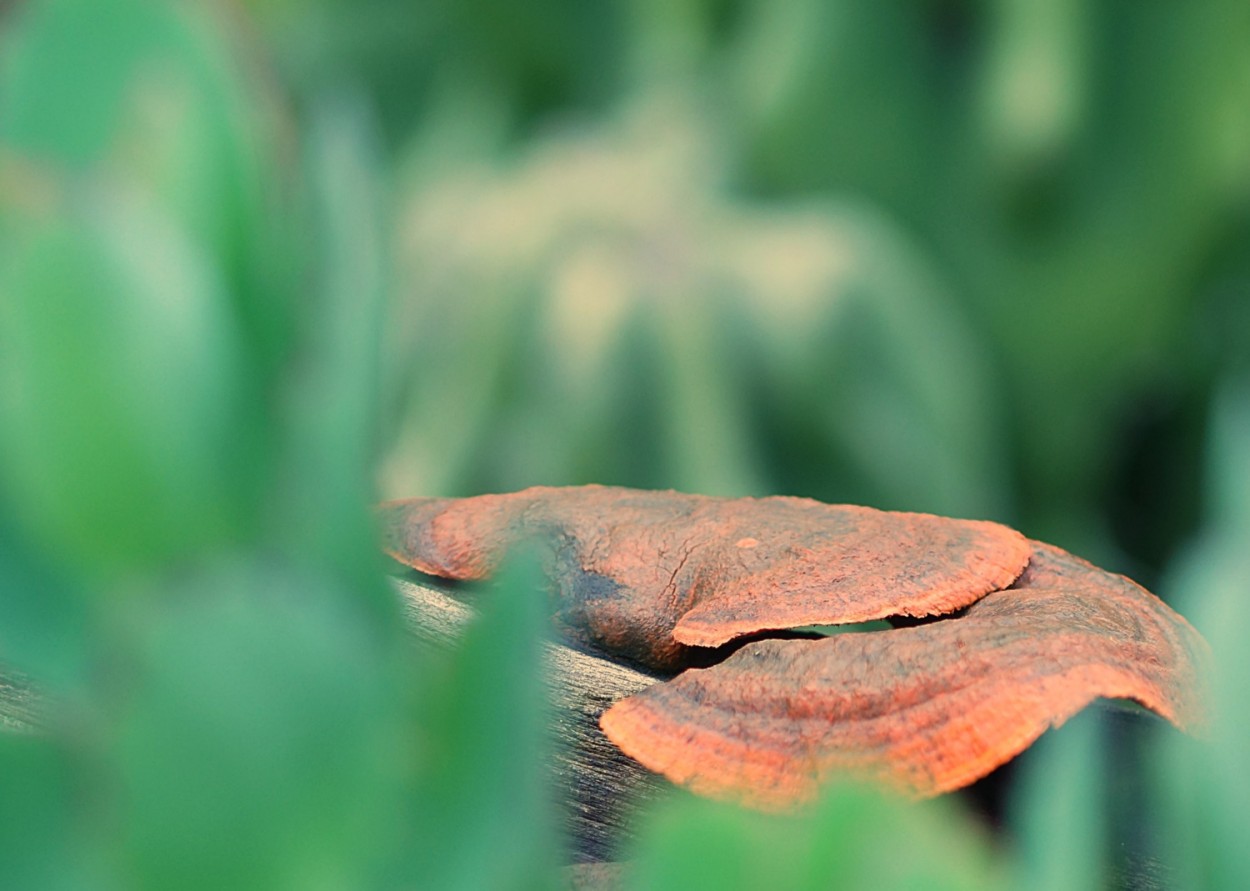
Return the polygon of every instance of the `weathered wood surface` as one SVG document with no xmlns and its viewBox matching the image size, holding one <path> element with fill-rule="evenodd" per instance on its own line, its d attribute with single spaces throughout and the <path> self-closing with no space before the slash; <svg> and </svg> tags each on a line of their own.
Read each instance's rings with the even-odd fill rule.
<svg viewBox="0 0 1250 891">
<path fill-rule="evenodd" d="M 618 863 L 596 863 L 573 864 L 565 869 L 565 880 L 570 891 L 617 891 L 625 886 L 626 871 L 629 865 Z"/>
<path fill-rule="evenodd" d="M 0 732 L 32 732 L 37 724 L 38 702 L 30 684 L 16 672 L 0 664 Z"/>
<path fill-rule="evenodd" d="M 557 742 L 555 772 L 560 785 L 560 797 L 566 807 L 575 858 L 581 863 L 612 859 L 617 843 L 627 835 L 631 810 L 669 784 L 622 753 L 599 729 L 598 718 L 611 704 L 663 678 L 561 644 L 549 643 L 546 648 L 547 676 L 555 724 L 553 735 Z M 403 596 L 411 630 L 419 641 L 441 647 L 450 644 L 473 615 L 471 608 L 442 590 L 397 577 L 393 582 Z"/>
</svg>

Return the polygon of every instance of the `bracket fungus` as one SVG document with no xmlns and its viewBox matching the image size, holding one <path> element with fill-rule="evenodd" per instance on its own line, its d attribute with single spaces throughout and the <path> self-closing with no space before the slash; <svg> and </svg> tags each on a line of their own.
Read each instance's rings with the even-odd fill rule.
<svg viewBox="0 0 1250 891">
<path fill-rule="evenodd" d="M 637 762 L 696 792 L 771 810 L 786 810 L 813 799 L 822 782 L 844 772 L 881 779 L 913 795 L 928 796 L 967 786 L 1014 756 L 1098 697 L 1133 699 L 1185 730 L 1203 724 L 1200 671 L 1207 645 L 1186 621 L 1142 587 L 999 524 L 780 497 L 733 499 L 588 486 L 530 489 L 512 494 L 389 502 L 381 507 L 388 554 L 421 572 L 456 579 L 484 579 L 522 539 L 548 543 L 555 625 L 574 644 L 673 675 L 611 705 L 599 721 L 608 738 Z M 890 617 L 922 618 L 887 630 L 811 638 L 792 633 L 806 626 L 855 623 Z"/>
</svg>

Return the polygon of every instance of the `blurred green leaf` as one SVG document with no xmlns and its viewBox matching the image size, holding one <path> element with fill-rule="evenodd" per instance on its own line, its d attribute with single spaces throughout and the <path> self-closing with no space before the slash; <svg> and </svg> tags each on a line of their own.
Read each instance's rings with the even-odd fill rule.
<svg viewBox="0 0 1250 891">
<path fill-rule="evenodd" d="M 84 195 L 63 220 L 31 227 L 17 243 L 6 245 L 0 277 L 0 407 L 7 421 L 0 430 L 0 474 L 21 518 L 45 553 L 79 570 L 109 570 L 182 556 L 229 533 L 236 491 L 229 474 L 230 429 L 236 420 L 233 401 L 239 368 L 234 328 L 218 278 L 204 256 L 161 216 L 131 196 L 103 191 Z"/>
<path fill-rule="evenodd" d="M 0 497 L 0 664 L 39 678 L 40 682 L 55 690 L 72 678 L 80 677 L 84 662 L 84 644 L 90 614 L 89 603 L 84 591 L 48 560 L 35 558 L 29 545 L 7 513 L 12 507 L 10 499 Z"/>
<path fill-rule="evenodd" d="M 1173 735 L 1162 740 L 1157 764 L 1167 852 L 1178 866 L 1178 886 L 1197 889 L 1217 889 L 1237 886 L 1250 871 L 1250 851 L 1245 842 L 1244 828 L 1250 811 L 1250 702 L 1245 695 L 1246 678 L 1250 678 L 1250 653 L 1244 644 L 1245 629 L 1250 626 L 1250 558 L 1245 542 L 1250 541 L 1250 381 L 1244 378 L 1227 383 L 1216 403 L 1212 426 L 1208 485 L 1212 509 L 1203 535 L 1174 567 L 1169 588 L 1212 646 L 1210 689 L 1213 714 L 1206 740 Z"/>
<path fill-rule="evenodd" d="M 126 96 L 139 65 L 168 39 L 177 19 L 162 5 L 141 0 L 118 0 L 107 5 L 76 0 L 53 0 L 23 5 L 19 27 L 8 35 L 0 73 L 4 85 L 0 92 L 0 137 L 23 153 L 51 157 L 60 163 L 88 166 L 105 154 L 124 116 Z"/>
<path fill-rule="evenodd" d="M 220 308 L 235 319 L 240 357 L 256 374 L 240 381 L 239 397 L 255 422 L 266 409 L 274 372 L 285 359 L 296 328 L 291 309 L 294 261 L 290 238 L 279 224 L 284 181 L 273 161 L 279 120 L 274 102 L 242 67 L 241 48 L 226 40 L 224 5 L 144 0 L 122 0 L 104 5 L 88 0 L 47 0 L 21 5 L 5 35 L 4 65 L 0 67 L 0 146 L 41 176 L 59 178 L 57 187 L 75 201 L 83 181 L 130 193 L 164 217 L 161 225 L 180 229 L 179 236 L 213 259 L 226 297 Z M 248 450 L 264 446 L 250 440 L 259 428 L 255 423 L 236 430 L 239 475 L 262 463 Z M 23 215 L 38 209 L 18 207 Z"/>
<path fill-rule="evenodd" d="M 1012 825 L 1019 846 L 1020 891 L 1093 891 L 1106 887 L 1107 831 L 1106 770 L 1118 767 L 1103 757 L 1103 735 L 1098 713 L 1088 708 L 1059 728 L 1051 730 L 1036 741 L 1023 760 L 1021 781 L 1013 788 Z"/>
<path fill-rule="evenodd" d="M 98 679 L 97 697 L 108 706 L 104 768 L 111 775 L 110 844 L 124 885 L 133 888 L 349 888 L 378 855 L 402 767 L 396 762 L 399 722 L 387 674 L 388 648 L 373 632 L 351 592 L 329 588 L 316 576 L 248 562 L 211 568 L 184 579 L 160 606 L 135 615 L 119 641 L 126 645 Z"/>
<path fill-rule="evenodd" d="M 459 647 L 450 653 L 428 653 L 421 691 L 417 786 L 413 790 L 413 818 L 407 860 L 414 887 L 471 891 L 484 888 L 521 891 L 556 887 L 555 865 L 562 861 L 554 806 L 541 644 L 549 626 L 545 582 L 532 556 L 518 559 L 506 569 L 481 606 L 481 614 L 468 628 Z"/>
<path fill-rule="evenodd" d="M 252 531 L 271 482 L 266 477 L 275 456 L 271 425 L 267 423 L 295 329 L 286 302 L 294 276 L 288 235 L 278 236 L 280 180 L 269 171 L 272 128 L 260 126 L 261 93 L 245 87 L 214 6 L 130 0 L 105 6 L 81 0 L 24 4 L 3 36 L 6 49 L 0 89 L 0 228 L 13 234 L 0 253 L 0 283 L 4 287 L 0 403 L 10 420 L 0 438 L 20 516 L 45 548 L 82 568 L 153 562 Z"/>
<path fill-rule="evenodd" d="M 104 879 L 98 860 L 101 851 L 90 837 L 89 817 L 96 789 L 66 751 L 56 743 L 33 736 L 0 732 L 0 874 L 8 887 L 70 891 L 74 889 L 115 887 Z"/>
<path fill-rule="evenodd" d="M 280 519 L 282 535 L 295 547 L 306 549 L 328 567 L 350 567 L 359 574 L 377 570 L 378 561 L 356 562 L 373 555 L 376 540 L 367 507 L 375 498 L 371 470 L 379 448 L 380 350 L 386 282 L 382 243 L 382 202 L 379 160 L 370 127 L 371 119 L 362 99 L 342 97 L 322 103 L 311 124 L 308 141 L 309 214 L 316 287 L 306 303 L 306 337 L 300 357 L 299 373 L 289 382 L 291 411 L 282 476 L 285 483 L 285 509 Z"/>
<path fill-rule="evenodd" d="M 539 0 L 522 8 L 495 0 L 432 0 L 416 5 L 399 0 L 248 0 L 288 81 L 305 94 L 318 95 L 329 86 L 348 84 L 363 87 L 376 99 L 385 133 L 392 144 L 401 144 L 415 134 L 427 137 L 432 109 L 449 108 L 464 116 L 479 113 L 473 105 L 489 105 L 494 113 L 503 113 L 510 127 L 528 115 L 549 112 L 567 102 L 601 101 L 613 98 L 620 85 L 625 49 L 621 44 L 631 11 L 616 1 L 589 6 L 572 0 Z"/>
<path fill-rule="evenodd" d="M 818 805 L 803 817 L 763 815 L 684 795 L 669 800 L 645 817 L 631 860 L 628 887 L 656 891 L 709 887 L 726 890 L 768 888 L 789 891 L 828 889 L 985 889 L 1006 887 L 1004 869 L 991 850 L 983 831 L 951 800 L 918 803 L 902 800 L 870 787 L 836 785 L 828 789 Z"/>
</svg>

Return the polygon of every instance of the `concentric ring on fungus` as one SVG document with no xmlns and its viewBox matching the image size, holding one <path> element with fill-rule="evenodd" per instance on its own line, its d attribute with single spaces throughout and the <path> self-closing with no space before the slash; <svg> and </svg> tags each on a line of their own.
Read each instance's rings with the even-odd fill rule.
<svg viewBox="0 0 1250 891">
<path fill-rule="evenodd" d="M 768 809 L 786 809 L 811 799 L 823 781 L 842 771 L 881 779 L 917 796 L 960 788 L 990 772 L 1097 697 L 1132 698 L 1186 730 L 1203 723 L 1200 672 L 1207 645 L 1188 623 L 1142 587 L 999 524 L 779 497 L 740 500 L 586 485 L 459 499 L 414 499 L 382 505 L 389 554 L 422 572 L 458 579 L 484 579 L 524 539 L 548 544 L 555 624 L 569 642 L 678 676 L 615 703 L 600 718 L 604 733 L 631 758 L 693 791 Z M 939 617 L 917 626 L 815 639 L 764 639 L 718 650 L 706 649 L 804 626 L 855 623 L 892 616 Z"/>
</svg>

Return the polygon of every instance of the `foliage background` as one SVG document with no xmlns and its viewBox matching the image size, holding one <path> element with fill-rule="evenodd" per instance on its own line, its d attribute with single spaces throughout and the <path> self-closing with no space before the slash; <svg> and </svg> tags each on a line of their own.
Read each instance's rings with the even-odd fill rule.
<svg viewBox="0 0 1250 891">
<path fill-rule="evenodd" d="M 522 566 L 497 588 L 461 649 L 435 654 L 411 646 L 373 550 L 368 505 L 374 498 L 598 482 L 738 495 L 781 493 L 1002 520 L 1141 580 L 1186 612 L 1214 644 L 1221 711 L 1207 743 L 1153 731 L 1126 756 L 1116 732 L 1090 716 L 1046 737 L 1012 780 L 1004 825 L 992 833 L 954 799 L 911 808 L 862 790 L 834 790 L 816 814 L 787 823 L 676 797 L 646 820 L 634 849 L 637 887 L 688 887 L 717 873 L 720 887 L 974 887 L 1231 886 L 1250 869 L 1236 831 L 1250 818 L 1250 707 L 1244 699 L 1250 483 L 1250 7 L 1238 0 L 1188 4 L 934 0 L 865 5 L 842 0 L 360 1 L 32 1 L 0 4 L 0 653 L 12 702 L 29 702 L 41 728 L 0 734 L 0 876 L 12 887 L 525 888 L 558 884 L 563 847 L 546 780 L 533 581 Z"/>
</svg>

